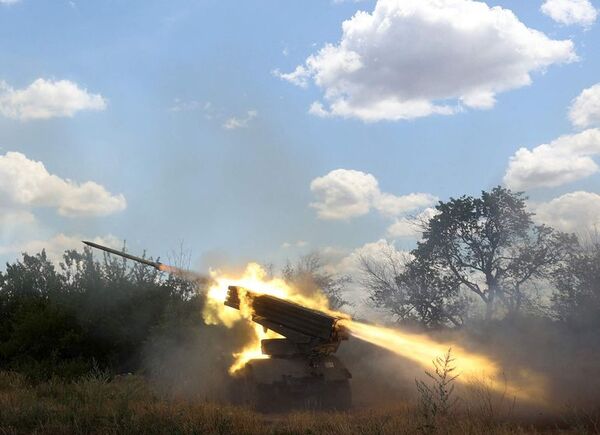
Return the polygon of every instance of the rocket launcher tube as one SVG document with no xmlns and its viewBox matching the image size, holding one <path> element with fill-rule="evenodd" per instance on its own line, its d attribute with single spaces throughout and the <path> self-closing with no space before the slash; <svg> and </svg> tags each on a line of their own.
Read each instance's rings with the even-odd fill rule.
<svg viewBox="0 0 600 435">
<path fill-rule="evenodd" d="M 124 258 L 144 264 L 155 268 L 160 271 L 163 270 L 163 263 L 157 261 L 155 262 L 139 257 L 120 251 L 88 241 L 83 241 L 83 243 L 91 247 L 102 250 L 109 253 L 120 256 Z"/>
<path fill-rule="evenodd" d="M 123 252 L 89 241 L 83 241 L 83 243 L 94 248 L 99 249 L 112 254 L 152 267 L 162 272 L 166 272 L 172 275 L 174 275 L 184 280 L 195 283 L 199 285 L 205 285 L 211 281 L 210 277 L 189 270 L 181 269 L 177 267 L 167 265 L 158 261 L 153 261 Z"/>
<path fill-rule="evenodd" d="M 291 339 L 298 335 L 317 340 L 322 343 L 337 343 L 348 338 L 348 334 L 345 328 L 338 324 L 339 318 L 270 295 L 260 294 L 245 290 L 245 296 L 249 301 L 253 314 L 253 320 L 282 335 Z M 225 305 L 236 309 L 240 309 L 239 288 L 230 285 Z"/>
</svg>

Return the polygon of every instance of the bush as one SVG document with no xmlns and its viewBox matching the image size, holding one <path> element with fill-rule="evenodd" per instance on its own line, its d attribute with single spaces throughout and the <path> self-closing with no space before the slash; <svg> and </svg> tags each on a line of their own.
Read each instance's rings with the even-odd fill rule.
<svg viewBox="0 0 600 435">
<path fill-rule="evenodd" d="M 134 372 L 142 368 L 142 350 L 157 336 L 176 336 L 181 332 L 177 325 L 192 319 L 197 322 L 201 301 L 196 297 L 193 284 L 169 277 L 140 265 L 127 267 L 126 262 L 105 257 L 103 262 L 96 261 L 87 247 L 82 253 L 67 251 L 58 271 L 43 252 L 33 256 L 23 254 L 23 259 L 7 266 L 6 271 L 0 274 L 0 368 L 20 371 L 29 378 L 37 381 L 57 376 L 72 379 L 87 373 L 95 365 L 114 373 Z"/>
</svg>

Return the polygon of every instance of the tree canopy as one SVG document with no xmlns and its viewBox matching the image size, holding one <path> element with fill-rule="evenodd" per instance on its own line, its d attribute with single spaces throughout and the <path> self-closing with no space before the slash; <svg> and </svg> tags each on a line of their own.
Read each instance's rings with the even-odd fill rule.
<svg viewBox="0 0 600 435">
<path fill-rule="evenodd" d="M 462 323 L 467 313 L 468 299 L 481 301 L 485 307 L 485 318 L 489 320 L 495 316 L 516 315 L 532 305 L 526 287 L 536 280 L 549 280 L 553 272 L 577 246 L 576 237 L 533 222 L 532 213 L 527 210 L 524 195 L 499 186 L 489 191 L 483 191 L 480 197 L 464 196 L 439 203 L 435 208 L 436 213 L 423 227 L 422 239 L 411 253 L 412 259 L 397 269 L 392 279 L 383 280 L 384 285 L 379 287 L 372 282 L 367 284 L 375 301 L 386 306 L 400 318 L 415 317 L 423 324 L 434 327 L 449 323 L 458 326 Z M 363 269 L 368 277 L 377 281 L 375 268 L 363 262 Z"/>
</svg>

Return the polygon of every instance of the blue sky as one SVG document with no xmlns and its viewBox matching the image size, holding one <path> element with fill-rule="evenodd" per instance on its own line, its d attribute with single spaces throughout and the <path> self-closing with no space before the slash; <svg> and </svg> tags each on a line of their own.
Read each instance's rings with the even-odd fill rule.
<svg viewBox="0 0 600 435">
<path fill-rule="evenodd" d="M 359 45 L 342 34 L 342 23 L 361 11 L 372 16 L 376 7 L 409 8 L 414 0 L 346 2 L 308 1 L 63 1 L 0 1 L 0 106 L 0 202 L 4 217 L 0 222 L 0 259 L 11 262 L 24 250 L 47 249 L 56 253 L 84 237 L 114 243 L 125 238 L 131 251 L 165 256 L 182 242 L 191 251 L 193 267 L 238 265 L 250 260 L 279 263 L 313 249 L 336 253 L 338 260 L 382 238 L 402 250 L 414 245 L 416 236 L 389 231 L 394 222 L 407 222 L 435 203 L 435 199 L 476 193 L 503 183 L 527 192 L 542 221 L 569 230 L 595 225 L 594 215 L 600 211 L 599 180 L 594 159 L 600 148 L 595 128 L 600 118 L 594 85 L 600 82 L 600 31 L 594 17 L 570 15 L 560 8 L 542 13 L 542 1 L 487 1 L 488 6 L 514 12 L 514 22 L 543 33 L 547 47 L 535 54 L 516 53 L 516 47 L 540 47 L 531 35 L 510 31 L 502 38 L 492 24 L 481 29 L 490 44 L 469 40 L 470 30 L 451 36 L 443 22 L 438 29 L 421 28 L 437 6 L 415 12 L 414 18 L 399 19 L 390 12 L 392 32 L 377 38 L 368 32 Z M 454 113 L 418 115 L 380 108 L 379 103 L 403 98 L 432 101 Z M 355 54 L 363 65 L 374 50 L 384 55 L 358 70 L 327 69 L 336 58 L 320 51 L 328 44 Z M 552 150 L 522 156 L 508 180 L 509 159 L 522 147 L 530 151 L 563 135 L 571 135 Z M 473 42 L 474 50 L 458 60 L 459 76 L 435 75 L 435 71 L 454 70 L 442 54 L 448 50 L 458 53 Z M 304 74 L 305 86 L 297 86 L 289 76 L 311 56 L 319 58 L 315 69 Z M 466 91 L 494 88 L 495 102 L 468 103 Z M 433 72 L 426 83 L 415 90 L 402 74 L 423 77 L 423 65 Z M 568 116 L 576 98 L 586 89 L 593 89 L 581 98 L 579 124 Z M 531 76 L 531 84 L 516 84 L 508 75 L 514 68 Z M 333 104 L 340 99 L 352 103 L 349 112 L 335 112 Z M 467 29 L 481 17 L 462 13 L 459 18 Z M 572 145 L 585 130 L 589 133 L 584 151 Z M 309 113 L 312 102 L 321 102 L 328 114 Z M 422 57 L 404 56 L 414 44 L 421 44 Z M 385 69 L 397 82 L 378 82 L 377 74 Z M 571 0 L 593 9 L 600 6 L 597 1 Z M 479 11 L 484 19 L 496 17 L 487 6 Z M 572 46 L 559 48 L 553 41 L 571 41 Z M 446 4 L 442 17 L 452 13 L 452 1 Z M 470 10 L 470 0 L 453 2 Z M 375 119 L 365 119 L 363 109 L 375 114 Z M 342 96 L 326 96 L 340 87 Z M 348 27 L 360 30 L 356 19 Z M 466 38 L 460 48 L 451 45 Z"/>
</svg>

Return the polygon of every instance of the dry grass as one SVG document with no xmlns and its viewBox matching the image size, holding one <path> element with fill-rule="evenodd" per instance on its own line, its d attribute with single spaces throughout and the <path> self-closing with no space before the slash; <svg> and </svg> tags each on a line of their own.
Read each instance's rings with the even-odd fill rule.
<svg viewBox="0 0 600 435">
<path fill-rule="evenodd" d="M 423 424 L 414 404 L 405 403 L 386 408 L 358 410 L 348 413 L 293 413 L 282 415 L 262 415 L 246 409 L 202 401 L 180 400 L 162 397 L 152 390 L 142 378 L 131 376 L 110 381 L 100 375 L 93 375 L 73 383 L 65 383 L 55 380 L 31 386 L 18 374 L 0 372 L 0 434 L 137 434 L 141 433 L 154 434 L 335 434 L 402 434 L 423 433 Z M 566 433 L 593 433 L 594 426 L 581 420 L 571 428 L 559 430 L 553 424 L 545 427 L 524 426 L 514 422 L 499 422 L 491 420 L 488 416 L 459 415 L 440 417 L 433 428 L 428 429 L 428 433 L 451 434 L 483 434 Z"/>
</svg>

